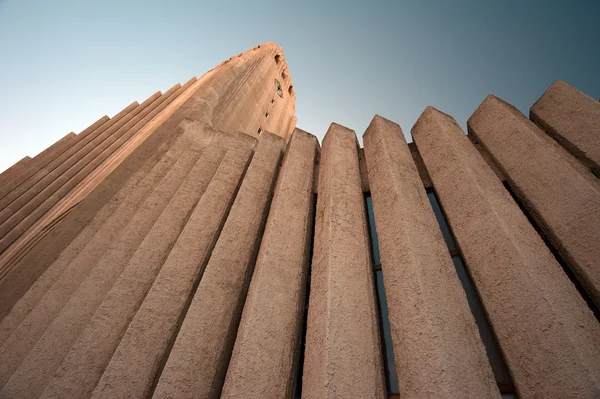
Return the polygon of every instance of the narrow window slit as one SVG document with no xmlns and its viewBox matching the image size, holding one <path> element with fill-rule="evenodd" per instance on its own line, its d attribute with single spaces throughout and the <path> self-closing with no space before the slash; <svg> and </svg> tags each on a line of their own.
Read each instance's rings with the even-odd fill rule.
<svg viewBox="0 0 600 399">
<path fill-rule="evenodd" d="M 436 195 L 432 190 L 428 190 L 427 195 L 432 207 L 441 231 L 451 256 L 452 261 L 462 286 L 465 292 L 470 310 L 476 322 L 481 339 L 485 347 L 487 356 L 500 391 L 507 398 L 516 398 L 516 392 L 510 373 L 508 369 L 503 355 L 500 350 L 498 342 L 490 323 L 474 283 L 463 258 L 454 236 L 449 226 L 445 215 Z"/>
<path fill-rule="evenodd" d="M 312 266 L 312 262 L 315 234 L 316 210 L 317 194 L 313 194 L 313 203 L 311 216 L 312 218 L 312 224 L 310 230 L 310 238 L 308 254 L 308 268 L 306 277 L 304 309 L 302 327 L 299 348 L 299 353 L 297 356 L 299 362 L 297 368 L 295 392 L 295 398 L 301 399 L 302 395 L 302 379 L 305 354 L 306 338 L 310 289 Z"/>
<path fill-rule="evenodd" d="M 374 277 L 378 308 L 380 337 L 384 363 L 384 369 L 386 380 L 386 386 L 389 398 L 399 394 L 399 386 L 393 350 L 390 325 L 385 290 L 383 282 L 383 272 L 381 268 L 380 255 L 371 195 L 366 192 L 365 199 L 369 233 L 371 246 L 371 254 L 374 266 Z"/>
</svg>

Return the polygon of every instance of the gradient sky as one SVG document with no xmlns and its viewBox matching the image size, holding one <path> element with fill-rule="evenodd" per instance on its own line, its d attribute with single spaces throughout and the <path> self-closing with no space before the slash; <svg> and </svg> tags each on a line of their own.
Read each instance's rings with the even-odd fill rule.
<svg viewBox="0 0 600 399">
<path fill-rule="evenodd" d="M 267 1 L 103 0 L 0 0 L 0 172 L 26 155 L 34 156 L 70 131 L 79 132 L 105 114 L 112 116 L 136 99 L 141 102 L 151 94 L 203 73 L 231 56 L 270 40 L 283 47 L 297 94 L 298 126 L 322 138 L 333 120 L 355 130 L 360 138 L 375 112 L 400 124 L 408 138 L 411 127 L 428 104 L 454 116 L 464 129 L 468 118 L 490 92 L 515 105 L 524 114 L 551 83 L 559 78 L 595 98 L 600 98 L 600 1 L 399 1 Z"/>
</svg>

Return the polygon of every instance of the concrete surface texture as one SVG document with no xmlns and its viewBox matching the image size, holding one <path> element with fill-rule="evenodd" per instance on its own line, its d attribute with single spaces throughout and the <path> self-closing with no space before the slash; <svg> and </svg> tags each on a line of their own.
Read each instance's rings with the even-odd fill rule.
<svg viewBox="0 0 600 399">
<path fill-rule="evenodd" d="M 586 95 L 564 82 L 556 80 L 530 109 L 530 118 L 548 134 L 594 171 L 596 175 L 600 178 L 600 102 Z"/>
<path fill-rule="evenodd" d="M 311 282 L 302 391 L 305 398 L 361 397 L 366 398 L 382 398 L 385 394 L 385 389 L 379 327 L 377 319 L 377 305 L 375 301 L 373 273 L 369 247 L 365 205 L 361 185 L 358 155 L 358 143 L 354 131 L 333 123 L 324 138 L 319 170 L 318 194 L 316 216 L 314 253 L 312 261 Z"/>
<path fill-rule="evenodd" d="M 547 247 L 502 184 L 452 118 L 429 106 L 410 131 L 432 179 L 435 188 L 479 293 L 518 391 L 521 397 L 570 398 L 592 398 L 600 395 L 600 325 Z"/>
<path fill-rule="evenodd" d="M 571 154 L 545 134 L 512 106 L 493 96 L 489 96 L 480 106 L 469 120 L 468 125 L 471 134 L 477 137 L 486 148 L 506 176 L 508 183 L 557 250 L 575 273 L 597 306 L 600 306 L 600 246 L 591 244 L 600 242 L 600 181 L 581 165 Z"/>
<path fill-rule="evenodd" d="M 316 137 L 297 128 L 291 138 L 278 180 L 249 290 L 222 394 L 221 398 L 254 397 L 271 398 L 294 397 L 305 303 L 306 284 L 312 238 L 314 197 L 312 188 L 319 146 Z"/>
<path fill-rule="evenodd" d="M 231 209 L 190 305 L 152 397 L 160 398 L 183 397 L 219 397 L 227 368 L 249 283 L 253 270 L 283 152 L 284 144 L 283 139 L 264 132 Z"/>
<path fill-rule="evenodd" d="M 437 397 L 442 398 L 499 398 L 500 394 L 464 292 L 452 262 L 409 149 L 406 143 L 400 126 L 376 115 L 363 136 L 372 198 L 381 255 L 381 262 L 401 396 L 405 398 Z"/>
<path fill-rule="evenodd" d="M 0 398 L 341 398 L 399 398 L 386 390 L 386 375 L 396 370 L 401 398 L 495 398 L 502 397 L 541 398 L 600 398 L 600 327 L 598 313 L 600 217 L 600 184 L 598 180 L 598 103 L 563 82 L 555 82 L 531 109 L 531 121 L 508 104 L 490 95 L 468 121 L 468 138 L 450 116 L 428 107 L 412 129 L 415 143 L 406 144 L 399 125 L 376 115 L 364 135 L 365 149 L 360 149 L 354 131 L 332 123 L 321 148 L 315 136 L 296 128 L 295 92 L 282 48 L 266 42 L 225 61 L 200 77 L 132 104 L 113 117 L 103 116 L 78 135 L 71 132 L 38 155 L 24 158 L 0 175 Z M 472 312 L 479 321 L 485 313 L 494 331 L 483 334 L 487 346 L 495 335 L 503 356 L 491 356 L 510 370 L 495 381 L 471 311 L 424 189 L 435 190 L 483 307 Z M 366 203 L 366 195 L 372 195 L 384 283 L 376 285 Z"/>
</svg>

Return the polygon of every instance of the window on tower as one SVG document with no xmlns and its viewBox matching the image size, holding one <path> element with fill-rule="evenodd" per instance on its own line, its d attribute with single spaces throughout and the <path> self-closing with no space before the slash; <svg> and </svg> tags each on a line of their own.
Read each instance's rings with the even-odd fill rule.
<svg viewBox="0 0 600 399">
<path fill-rule="evenodd" d="M 278 53 L 274 58 L 277 64 L 279 64 L 281 59 L 281 57 Z"/>
<path fill-rule="evenodd" d="M 276 90 L 277 90 L 277 94 L 282 98 L 283 98 L 283 93 L 282 88 L 278 80 L 276 78 L 274 82 L 275 86 Z"/>
</svg>

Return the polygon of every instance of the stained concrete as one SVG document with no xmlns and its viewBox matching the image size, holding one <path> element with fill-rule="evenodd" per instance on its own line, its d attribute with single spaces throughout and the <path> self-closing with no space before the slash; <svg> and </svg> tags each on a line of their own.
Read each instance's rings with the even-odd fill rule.
<svg viewBox="0 0 600 399">
<path fill-rule="evenodd" d="M 159 398 L 182 397 L 219 397 L 236 332 L 268 211 L 284 147 L 284 140 L 265 132 L 261 139 L 215 247 L 189 307 L 152 397 Z"/>
<path fill-rule="evenodd" d="M 370 255 L 365 206 L 361 185 L 358 155 L 358 144 L 354 131 L 333 123 L 324 138 L 320 162 L 314 250 L 312 268 L 303 380 L 303 398 L 359 397 L 364 398 L 385 398 L 385 390 L 381 349 L 374 290 L 373 273 Z"/>
<path fill-rule="evenodd" d="M 530 118 L 548 134 L 560 143 L 590 168 L 600 177 L 600 102 L 584 94 L 566 83 L 559 80 L 553 83 L 530 109 Z"/>
<path fill-rule="evenodd" d="M 475 135 L 490 153 L 505 175 L 512 190 L 519 198 L 551 242 L 574 272 L 596 305 L 600 308 L 600 245 L 596 245 L 600 240 L 600 181 L 578 163 L 575 158 L 546 135 L 515 108 L 495 97 L 489 96 L 480 106 L 469 120 L 468 125 L 470 132 Z M 597 140 L 591 136 L 590 141 Z"/>
<path fill-rule="evenodd" d="M 482 342 L 462 288 L 411 154 L 399 125 L 376 115 L 363 136 L 376 224 L 392 339 L 401 398 L 501 398 Z"/>
<path fill-rule="evenodd" d="M 58 315 L 46 329 L 44 325 L 34 325 L 27 333 L 31 335 L 43 334 L 32 349 L 26 340 L 20 344 L 9 349 L 11 356 L 1 356 L 10 361 L 0 365 L 0 385 L 4 385 L 8 376 L 15 374 L 1 393 L 16 396 L 29 397 L 33 391 L 40 394 L 81 332 L 119 276 L 122 271 L 171 199 L 200 156 L 200 151 L 191 149 L 175 164 L 133 216 L 117 240 L 110 245 L 105 245 L 106 252 L 92 271 L 78 288 Z"/>
<path fill-rule="evenodd" d="M 192 210 L 197 209 L 205 216 L 198 222 L 203 226 L 205 235 L 216 236 L 227 213 L 229 201 L 234 197 L 240 179 L 243 174 L 251 155 L 251 150 L 229 152 L 224 156 L 217 151 L 205 151 L 140 246 L 92 318 L 89 324 L 75 343 L 58 370 L 43 397 L 70 398 L 86 397 L 91 394 L 117 347 L 125 330 L 135 315 L 177 239 Z M 132 388 L 128 383 L 123 383 L 125 371 L 117 373 L 120 385 L 108 384 L 110 392 L 106 392 L 101 396 L 110 397 L 132 397 L 142 396 L 143 391 L 136 394 L 122 391 L 125 387 Z M 140 378 L 140 368 L 135 367 L 130 369 L 135 377 Z M 143 339 L 144 347 L 149 343 Z M 210 166 L 218 164 L 218 169 Z M 147 331 L 145 325 L 141 331 Z M 135 358 L 128 358 L 130 362 Z"/>
<path fill-rule="evenodd" d="M 431 177 L 437 194 L 463 255 L 495 333 L 520 397 L 527 398 L 596 398 L 600 395 L 600 325 L 541 239 L 500 181 L 452 118 L 428 106 L 411 131 L 415 142 Z"/>
<path fill-rule="evenodd" d="M 304 314 L 306 284 L 313 227 L 313 216 L 314 196 L 312 190 L 315 166 L 319 145 L 316 137 L 297 128 L 292 137 L 278 178 L 265 229 L 239 327 L 221 398 L 253 397 L 268 398 L 293 397 L 299 360 L 300 341 Z"/>
</svg>

